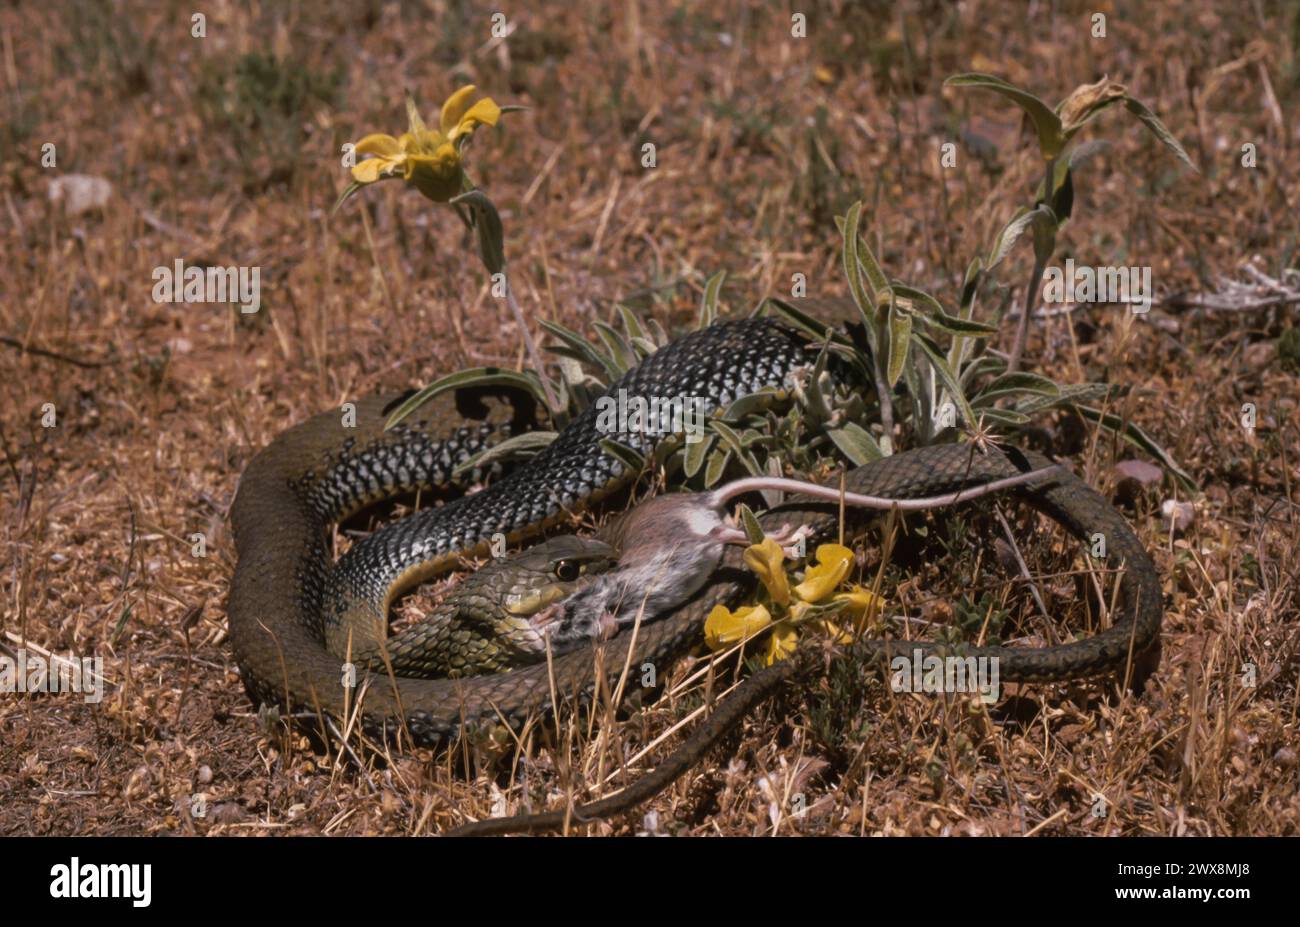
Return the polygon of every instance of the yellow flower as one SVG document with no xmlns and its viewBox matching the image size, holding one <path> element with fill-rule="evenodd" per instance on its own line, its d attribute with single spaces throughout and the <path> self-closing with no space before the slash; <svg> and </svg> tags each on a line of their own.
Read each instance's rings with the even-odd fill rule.
<svg viewBox="0 0 1300 927">
<path fill-rule="evenodd" d="M 846 603 L 841 613 L 851 618 L 854 629 L 860 632 L 867 628 L 869 620 L 879 616 L 884 606 L 884 599 L 876 595 L 864 587 L 857 585 L 853 585 L 848 592 L 836 595 L 833 601 Z"/>
<path fill-rule="evenodd" d="M 806 571 L 804 580 L 794 588 L 794 592 L 801 601 L 815 603 L 824 598 L 840 584 L 848 573 L 854 559 L 853 551 L 840 544 L 824 544 L 819 546 L 816 553 L 817 565 L 811 567 Z"/>
<path fill-rule="evenodd" d="M 705 620 L 705 634 L 707 646 L 714 650 L 739 642 L 760 632 L 773 622 L 768 610 L 761 605 L 739 607 L 734 613 L 724 605 L 717 605 L 711 611 Z"/>
<path fill-rule="evenodd" d="M 783 564 L 784 553 L 780 545 L 772 539 L 765 537 L 761 543 L 747 548 L 744 554 L 744 563 L 761 581 L 768 591 L 774 603 L 785 607 L 790 601 L 790 590 Z"/>
<path fill-rule="evenodd" d="M 854 562 L 853 550 L 838 544 L 822 544 L 816 551 L 816 564 L 806 569 L 804 581 L 791 589 L 785 569 L 783 549 L 774 539 L 766 538 L 760 543 L 747 548 L 743 557 L 747 567 L 758 576 L 767 590 L 774 606 L 779 607 L 776 618 L 762 605 L 742 607 L 733 613 L 723 605 L 715 606 L 705 621 L 706 641 L 711 649 L 717 650 L 771 629 L 759 653 L 767 666 L 792 654 L 797 647 L 800 625 L 805 623 L 826 633 L 841 644 L 848 644 L 867 626 L 867 616 L 877 614 L 883 601 L 861 586 L 853 585 L 829 601 L 823 601 L 837 589 L 851 570 Z M 841 613 L 850 620 L 847 626 L 838 620 Z"/>
<path fill-rule="evenodd" d="M 834 618 L 823 619 L 812 624 L 840 644 L 849 645 L 869 628 L 869 618 L 878 617 L 885 601 L 863 587 L 854 585 L 849 592 L 837 594 L 831 602 L 840 605 L 840 609 Z M 849 619 L 847 627 L 840 619 L 841 614 Z"/>
<path fill-rule="evenodd" d="M 762 654 L 765 665 L 770 665 L 793 654 L 797 648 L 798 633 L 789 622 L 778 622 L 768 636 L 763 649 Z"/>
<path fill-rule="evenodd" d="M 442 106 L 438 130 L 427 129 L 412 99 L 407 99 L 409 130 L 398 138 L 384 134 L 369 134 L 355 146 L 357 155 L 372 155 L 350 168 L 355 183 L 364 185 L 399 176 L 434 202 L 445 202 L 461 193 L 465 184 L 461 152 L 465 143 L 479 125 L 496 126 L 502 110 L 491 98 L 484 98 L 470 105 L 469 100 L 475 92 L 474 85 L 467 85 L 454 92 Z"/>
</svg>

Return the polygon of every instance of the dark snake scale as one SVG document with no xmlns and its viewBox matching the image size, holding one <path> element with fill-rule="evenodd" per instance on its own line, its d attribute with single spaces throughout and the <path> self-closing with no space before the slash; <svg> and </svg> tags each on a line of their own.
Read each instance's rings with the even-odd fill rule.
<svg viewBox="0 0 1300 927">
<path fill-rule="evenodd" d="M 229 600 L 229 637 L 252 701 L 343 717 L 360 702 L 360 722 L 376 738 L 404 730 L 416 745 L 435 745 L 482 725 L 519 724 L 552 708 L 551 673 L 560 702 L 586 701 L 594 690 L 598 665 L 613 687 L 633 645 L 632 666 L 652 663 L 661 669 L 702 639 L 703 618 L 717 602 L 733 604 L 753 589 L 754 579 L 733 547 L 707 587 L 671 616 L 605 642 L 601 661 L 587 648 L 509 672 L 458 679 L 420 679 L 359 672 L 355 688 L 344 687 L 344 656 L 366 641 L 349 640 L 343 628 L 361 626 L 380 636 L 391 590 L 452 568 L 462 556 L 484 554 L 493 535 L 503 533 L 511 543 L 533 536 L 628 482 L 631 474 L 597 445 L 606 436 L 648 455 L 655 441 L 642 435 L 598 433 L 593 408 L 575 420 L 537 457 L 476 493 L 397 521 L 356 543 L 335 565 L 328 553 L 329 526 L 373 502 L 416 490 L 448 486 L 455 465 L 499 438 L 535 426 L 536 407 L 516 394 L 445 393 L 419 411 L 419 419 L 385 433 L 383 421 L 400 396 L 382 396 L 356 402 L 353 428 L 339 410 L 323 413 L 281 434 L 246 467 L 231 511 L 238 557 Z M 853 650 L 867 662 L 884 662 L 896 651 L 997 657 L 1002 681 L 1053 681 L 1108 674 L 1139 680 L 1157 658 L 1162 611 L 1160 586 L 1153 562 L 1124 518 L 1101 496 L 1063 468 L 1009 492 L 1086 542 L 1099 532 L 1106 537 L 1106 565 L 1121 572 L 1112 626 L 1088 638 L 1046 648 L 962 647 L 904 641 L 862 641 Z M 718 323 L 661 348 L 609 389 L 643 397 L 700 396 L 709 411 L 764 387 L 786 388 L 793 370 L 812 364 L 816 352 L 798 332 L 771 318 Z M 943 445 L 904 452 L 847 472 L 847 491 L 898 498 L 944 494 L 1049 464 L 1036 453 L 975 452 L 969 445 Z M 663 787 L 655 778 L 676 775 L 762 694 L 795 671 L 792 659 L 758 674 L 722 705 L 677 754 L 638 787 Z M 832 536 L 838 525 L 837 505 L 795 497 L 761 518 L 765 528 L 806 524 L 820 537 Z M 825 316 L 844 312 L 841 303 L 805 301 L 811 312 Z M 556 826 L 553 814 L 520 819 L 522 827 Z M 607 800 L 580 810 L 595 815 L 619 810 Z M 643 797 L 632 787 L 616 797 L 626 804 Z"/>
</svg>

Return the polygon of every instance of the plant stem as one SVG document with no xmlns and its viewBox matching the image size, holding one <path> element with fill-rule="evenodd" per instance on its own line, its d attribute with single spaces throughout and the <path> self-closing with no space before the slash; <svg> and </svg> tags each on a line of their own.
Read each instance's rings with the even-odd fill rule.
<svg viewBox="0 0 1300 927">
<path fill-rule="evenodd" d="M 1022 353 L 1026 342 L 1029 317 L 1039 291 L 1046 266 L 1046 259 L 1035 258 L 1035 264 L 1025 298 L 1021 316 L 1019 321 L 1014 344 L 1008 360 L 1007 372 L 1014 372 L 1018 370 Z"/>
<path fill-rule="evenodd" d="M 527 354 L 543 389 L 551 415 L 554 416 L 563 411 L 547 377 L 535 342 L 525 321 L 521 310 L 515 298 L 508 276 L 503 268 L 507 301 L 516 323 L 523 336 Z"/>
<path fill-rule="evenodd" d="M 1019 368 L 1020 361 L 1026 342 L 1030 313 L 1037 300 L 1046 266 L 1050 254 L 1040 256 L 1035 245 L 1035 263 L 1029 286 L 1025 296 L 1023 310 L 1017 329 L 1015 341 L 1008 360 L 1007 372 L 1016 372 Z M 1048 160 L 1044 184 L 1044 202 L 1050 205 L 1053 201 L 1054 189 L 1053 189 L 1055 158 Z"/>
<path fill-rule="evenodd" d="M 880 416 L 882 432 L 881 448 L 887 456 L 893 454 L 892 438 L 894 427 L 891 392 L 883 365 L 884 361 L 881 350 L 877 350 L 873 359 L 873 373 L 880 406 Z M 891 335 L 887 326 L 881 326 L 877 338 L 877 345 L 886 346 Z"/>
</svg>

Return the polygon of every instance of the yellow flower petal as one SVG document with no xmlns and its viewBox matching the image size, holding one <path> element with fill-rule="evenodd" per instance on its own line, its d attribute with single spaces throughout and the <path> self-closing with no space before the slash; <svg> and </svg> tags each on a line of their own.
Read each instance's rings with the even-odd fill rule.
<svg viewBox="0 0 1300 927">
<path fill-rule="evenodd" d="M 501 114 L 501 108 L 490 98 L 485 98 L 476 102 L 460 119 L 457 125 L 446 133 L 448 138 L 453 141 L 460 136 L 471 134 L 481 124 L 496 126 Z"/>
<path fill-rule="evenodd" d="M 350 169 L 353 178 L 357 183 L 368 184 L 380 180 L 397 170 L 402 165 L 384 158 L 373 158 L 362 161 Z"/>
<path fill-rule="evenodd" d="M 789 605 L 790 595 L 788 582 L 784 568 L 784 552 L 778 543 L 770 538 L 765 538 L 761 543 L 747 548 L 744 554 L 744 563 L 761 581 L 776 604 L 784 606 Z"/>
<path fill-rule="evenodd" d="M 355 152 L 359 155 L 370 154 L 388 158 L 392 158 L 402 154 L 404 148 L 397 138 L 384 134 L 372 134 L 365 137 L 356 145 Z"/>
<path fill-rule="evenodd" d="M 427 133 L 427 128 L 420 115 L 417 107 L 412 96 L 408 93 L 406 96 L 406 105 L 408 116 L 408 133 L 413 136 L 418 137 Z"/>
<path fill-rule="evenodd" d="M 450 136 L 452 132 L 459 125 L 469 106 L 469 100 L 473 95 L 476 89 L 475 85 L 471 84 L 460 88 L 451 95 L 443 104 L 440 116 L 440 130 L 444 136 Z"/>
<path fill-rule="evenodd" d="M 866 628 L 869 620 L 879 616 L 885 604 L 885 600 L 864 587 L 855 585 L 847 592 L 835 596 L 834 601 L 847 603 L 843 609 L 842 614 L 849 616 L 856 630 L 861 631 Z"/>
<path fill-rule="evenodd" d="M 449 177 L 454 174 L 458 175 L 461 161 L 460 156 L 454 144 L 449 141 L 440 145 L 436 150 L 433 156 L 433 161 L 436 169 L 445 177 Z"/>
<path fill-rule="evenodd" d="M 711 611 L 705 620 L 705 632 L 706 642 L 710 649 L 718 650 L 757 634 L 772 623 L 771 615 L 763 605 L 739 607 L 734 613 L 723 605 L 717 605 Z"/>
<path fill-rule="evenodd" d="M 780 622 L 773 628 L 766 641 L 763 651 L 763 658 L 766 665 L 770 665 L 793 654 L 797 645 L 798 633 L 788 622 Z"/>
<path fill-rule="evenodd" d="M 405 158 L 405 178 L 427 198 L 435 202 L 445 202 L 462 192 L 462 182 L 463 174 L 459 155 L 453 143 L 443 142 L 434 153 L 409 155 Z"/>
<path fill-rule="evenodd" d="M 838 624 L 830 620 L 824 620 L 813 625 L 837 643 L 843 645 L 847 645 L 852 643 L 854 639 L 854 634 L 845 629 Z"/>
<path fill-rule="evenodd" d="M 816 553 L 817 565 L 810 567 L 805 573 L 805 580 L 794 588 L 794 592 L 804 602 L 818 602 L 829 594 L 843 581 L 853 563 L 854 557 L 852 550 L 839 544 L 824 544 L 819 546 Z"/>
</svg>

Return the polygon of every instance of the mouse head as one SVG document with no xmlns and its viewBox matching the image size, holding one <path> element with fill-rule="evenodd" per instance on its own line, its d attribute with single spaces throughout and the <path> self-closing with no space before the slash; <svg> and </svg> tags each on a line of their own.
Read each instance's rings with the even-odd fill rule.
<svg viewBox="0 0 1300 927">
<path fill-rule="evenodd" d="M 513 555 L 496 560 L 480 570 L 475 579 L 488 590 L 488 596 L 496 601 L 499 611 L 491 610 L 496 634 L 508 640 L 523 653 L 540 654 L 545 653 L 547 629 L 563 615 L 563 599 L 588 586 L 597 577 L 615 565 L 614 551 L 609 545 L 597 539 L 572 536 L 559 536 Z"/>
</svg>

